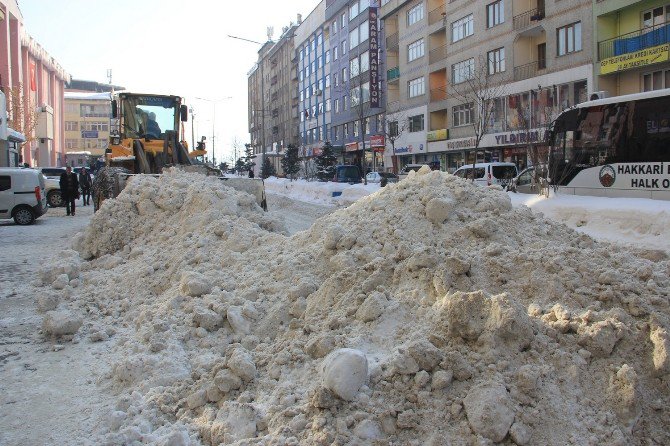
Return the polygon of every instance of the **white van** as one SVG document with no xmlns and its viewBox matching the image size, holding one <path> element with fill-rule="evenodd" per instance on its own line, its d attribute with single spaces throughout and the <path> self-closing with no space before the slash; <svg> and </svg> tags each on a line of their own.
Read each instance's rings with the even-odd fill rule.
<svg viewBox="0 0 670 446">
<path fill-rule="evenodd" d="M 45 177 L 37 170 L 26 168 L 0 168 L 0 219 L 8 219 L 13 218 L 16 223 L 20 225 L 30 225 L 47 211 L 47 206 L 45 190 Z"/>
<path fill-rule="evenodd" d="M 499 185 L 504 188 L 511 184 L 512 179 L 516 177 L 518 173 L 515 163 L 495 162 L 489 163 L 478 163 L 474 165 L 474 179 L 477 184 L 484 185 Z M 467 179 L 473 179 L 473 164 L 466 164 L 455 171 L 454 175 Z"/>
</svg>

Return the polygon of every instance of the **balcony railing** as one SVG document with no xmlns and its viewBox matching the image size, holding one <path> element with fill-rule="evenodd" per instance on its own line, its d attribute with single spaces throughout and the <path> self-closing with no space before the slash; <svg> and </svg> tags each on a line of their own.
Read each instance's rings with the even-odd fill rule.
<svg viewBox="0 0 670 446">
<path fill-rule="evenodd" d="M 396 33 L 389 35 L 386 39 L 386 48 L 389 49 L 397 48 L 399 45 L 399 34 L 397 31 Z"/>
<path fill-rule="evenodd" d="M 640 50 L 664 44 L 670 42 L 670 24 L 664 24 L 646 28 L 618 36 L 614 38 L 602 41 L 598 43 L 598 60 L 601 60 L 628 53 L 632 53 Z"/>
<path fill-rule="evenodd" d="M 429 12 L 428 17 L 428 22 L 430 26 L 437 22 L 441 21 L 444 26 L 444 19 L 446 16 L 446 12 L 445 5 L 444 3 L 433 10 Z"/>
<path fill-rule="evenodd" d="M 543 8 L 535 8 L 517 15 L 513 17 L 513 26 L 514 30 L 518 30 L 524 28 L 528 26 L 533 22 L 537 22 L 543 19 L 545 15 L 545 12 Z"/>
<path fill-rule="evenodd" d="M 536 61 L 520 66 L 514 67 L 514 80 L 518 81 L 531 78 L 537 75 L 538 69 L 538 61 Z"/>
<path fill-rule="evenodd" d="M 443 46 L 430 50 L 429 55 L 429 64 L 432 64 L 437 62 L 446 58 L 447 54 L 447 45 L 443 45 Z"/>
<path fill-rule="evenodd" d="M 399 78 L 400 73 L 399 71 L 399 67 L 395 67 L 390 69 L 387 71 L 387 82 L 390 82 Z"/>
<path fill-rule="evenodd" d="M 430 91 L 430 101 L 433 102 L 442 101 L 447 99 L 447 85 L 439 87 L 433 88 Z"/>
</svg>

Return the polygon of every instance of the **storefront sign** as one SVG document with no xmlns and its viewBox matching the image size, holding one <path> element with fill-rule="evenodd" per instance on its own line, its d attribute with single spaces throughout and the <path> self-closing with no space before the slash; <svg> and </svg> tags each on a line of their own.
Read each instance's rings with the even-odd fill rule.
<svg viewBox="0 0 670 446">
<path fill-rule="evenodd" d="M 375 148 L 382 147 L 382 149 L 385 145 L 385 140 L 383 135 L 372 135 L 374 136 L 370 136 L 370 147 Z"/>
<path fill-rule="evenodd" d="M 82 138 L 97 139 L 98 137 L 98 131 L 82 131 L 81 134 Z"/>
<path fill-rule="evenodd" d="M 418 147 L 414 147 L 414 146 L 410 144 L 410 145 L 404 147 L 400 147 L 395 149 L 396 154 L 401 153 L 414 153 L 417 151 L 423 151 L 424 149 L 424 145 L 419 143 Z"/>
<path fill-rule="evenodd" d="M 359 143 L 355 142 L 354 143 L 350 143 L 345 145 L 345 151 L 348 152 L 354 152 L 359 150 Z"/>
<path fill-rule="evenodd" d="M 453 150 L 473 148 L 476 142 L 475 138 L 462 138 L 464 139 L 447 140 L 447 150 Z"/>
<path fill-rule="evenodd" d="M 632 52 L 604 59 L 600 63 L 600 74 L 603 75 L 625 70 L 644 67 L 645 66 L 669 60 L 670 48 L 670 44 L 661 45 Z M 627 39 L 615 40 L 615 44 L 621 41 L 623 45 Z M 638 39 L 641 37 L 636 37 L 632 39 Z"/>
<path fill-rule="evenodd" d="M 370 67 L 369 71 L 370 93 L 370 108 L 380 108 L 379 76 L 379 70 L 378 59 L 379 47 L 378 24 L 378 8 L 374 7 L 369 7 L 369 57 Z"/>
<path fill-rule="evenodd" d="M 625 190 L 670 191 L 670 163 L 657 162 L 659 163 L 627 163 L 611 164 L 599 166 L 582 170 L 577 175 L 568 185 L 570 187 L 586 187 L 591 189 L 598 188 Z"/>
<path fill-rule="evenodd" d="M 546 141 L 548 138 L 548 132 L 543 130 L 533 130 L 526 132 L 519 132 L 502 134 L 494 135 L 496 145 L 511 145 L 525 143 L 533 143 Z"/>
<path fill-rule="evenodd" d="M 430 142 L 436 141 L 440 141 L 448 139 L 448 130 L 446 129 L 438 129 L 440 130 L 429 131 L 427 134 L 427 141 Z"/>
</svg>

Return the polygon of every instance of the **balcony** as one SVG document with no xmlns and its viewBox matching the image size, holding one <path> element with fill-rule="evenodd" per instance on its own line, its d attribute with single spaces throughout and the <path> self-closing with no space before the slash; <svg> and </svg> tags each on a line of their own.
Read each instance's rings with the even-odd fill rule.
<svg viewBox="0 0 670 446">
<path fill-rule="evenodd" d="M 539 65 L 537 60 L 532 62 L 521 66 L 514 67 L 514 81 L 518 81 L 528 79 L 536 76 L 539 68 L 538 67 Z"/>
<path fill-rule="evenodd" d="M 443 26 L 445 25 L 445 21 L 446 13 L 445 4 L 443 4 L 428 13 L 428 20 L 429 26 L 441 21 Z"/>
<path fill-rule="evenodd" d="M 447 99 L 447 87 L 445 84 L 444 86 L 433 88 L 430 91 L 430 100 L 431 102 L 435 102 L 442 101 Z"/>
<path fill-rule="evenodd" d="M 543 8 L 535 8 L 528 11 L 526 11 L 513 17 L 513 29 L 517 31 L 528 27 L 532 24 L 536 24 L 545 17 L 545 12 Z"/>
<path fill-rule="evenodd" d="M 447 45 L 443 45 L 443 46 L 430 50 L 429 55 L 429 64 L 432 64 L 442 60 L 446 58 L 447 54 Z"/>
<path fill-rule="evenodd" d="M 386 39 L 386 49 L 388 50 L 393 49 L 397 49 L 399 46 L 399 34 L 397 31 L 396 33 L 389 35 Z"/>
<path fill-rule="evenodd" d="M 670 24 L 664 24 L 646 28 L 605 40 L 598 43 L 598 61 L 608 58 L 636 52 L 645 49 L 661 45 L 670 42 Z"/>
<path fill-rule="evenodd" d="M 395 81 L 395 80 L 399 79 L 400 74 L 399 69 L 399 67 L 395 67 L 390 69 L 387 71 L 387 82 Z"/>
</svg>

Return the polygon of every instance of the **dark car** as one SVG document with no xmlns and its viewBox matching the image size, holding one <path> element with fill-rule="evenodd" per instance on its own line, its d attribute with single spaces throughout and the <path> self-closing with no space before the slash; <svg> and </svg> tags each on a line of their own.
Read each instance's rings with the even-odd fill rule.
<svg viewBox="0 0 670 446">
<path fill-rule="evenodd" d="M 334 182 L 343 183 L 348 183 L 352 184 L 357 183 L 361 183 L 362 179 L 361 171 L 358 166 L 354 165 L 336 165 L 335 168 L 335 174 L 333 180 Z"/>
</svg>

